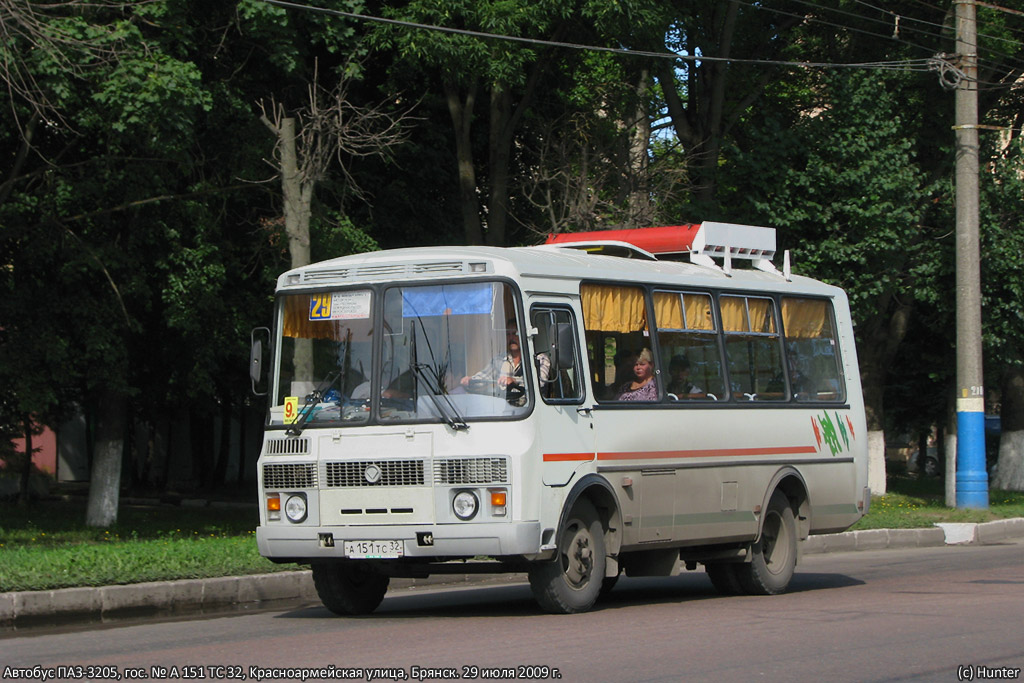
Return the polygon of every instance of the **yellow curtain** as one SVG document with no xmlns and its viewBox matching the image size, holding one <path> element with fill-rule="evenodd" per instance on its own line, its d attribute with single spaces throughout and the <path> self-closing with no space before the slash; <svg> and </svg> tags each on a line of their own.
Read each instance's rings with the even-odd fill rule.
<svg viewBox="0 0 1024 683">
<path fill-rule="evenodd" d="M 732 296 L 722 296 L 719 300 L 722 319 L 722 325 L 725 332 L 750 332 L 746 314 L 745 298 Z"/>
<path fill-rule="evenodd" d="M 601 285 L 583 284 L 581 288 L 581 302 L 586 330 L 613 332 L 634 332 L 646 329 L 646 315 L 643 292 L 640 288 L 609 285 Z"/>
<path fill-rule="evenodd" d="M 775 333 L 774 317 L 772 313 L 772 301 L 768 299 L 733 296 L 721 296 L 720 301 L 723 329 L 727 332 L 750 332 L 766 334 L 771 334 Z M 747 315 L 749 309 L 749 321 Z"/>
<path fill-rule="evenodd" d="M 813 338 L 832 337 L 830 321 L 828 314 L 827 303 L 823 300 L 796 298 L 782 298 L 782 313 L 785 332 L 787 338 Z"/>
<path fill-rule="evenodd" d="M 311 299 L 311 295 L 287 295 L 285 299 L 285 305 L 282 335 L 286 337 L 322 339 L 330 339 L 334 341 L 342 341 L 347 332 L 350 321 L 342 320 L 309 320 L 309 315 Z"/>
<path fill-rule="evenodd" d="M 655 292 L 653 295 L 653 301 L 658 329 L 680 330 L 685 328 L 680 295 L 678 293 L 664 292 Z"/>
<path fill-rule="evenodd" d="M 705 330 L 712 331 L 715 329 L 710 296 L 701 294 L 683 294 L 685 310 L 687 329 L 696 330 Z"/>
<path fill-rule="evenodd" d="M 755 298 L 748 298 L 747 300 L 750 318 L 751 331 L 759 333 L 775 333 L 774 317 L 772 313 L 772 301 L 767 299 Z"/>
</svg>

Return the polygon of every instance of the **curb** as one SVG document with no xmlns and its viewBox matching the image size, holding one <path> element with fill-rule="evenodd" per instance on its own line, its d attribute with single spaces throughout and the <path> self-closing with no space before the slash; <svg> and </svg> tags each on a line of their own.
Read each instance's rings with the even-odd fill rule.
<svg viewBox="0 0 1024 683">
<path fill-rule="evenodd" d="M 11 630 L 24 626 L 53 625 L 77 621 L 102 622 L 147 616 L 175 616 L 207 611 L 241 610 L 265 607 L 276 601 L 318 600 L 309 569 L 258 575 L 154 582 L 136 584 L 0 593 L 0 629 Z M 929 529 L 878 529 L 811 536 L 801 543 L 801 553 L 805 555 L 837 552 L 959 545 L 984 545 L 1024 537 L 1024 517 L 983 523 L 939 524 Z M 500 581 L 501 574 L 436 575 L 425 579 L 392 579 L 391 589 L 407 589 L 431 586 L 475 585 L 485 581 Z M 519 581 L 518 574 L 504 575 L 509 582 Z"/>
</svg>

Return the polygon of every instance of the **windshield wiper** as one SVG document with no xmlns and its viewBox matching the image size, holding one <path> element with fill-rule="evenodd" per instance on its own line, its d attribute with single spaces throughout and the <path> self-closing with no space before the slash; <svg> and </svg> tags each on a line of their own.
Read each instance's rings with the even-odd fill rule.
<svg viewBox="0 0 1024 683">
<path fill-rule="evenodd" d="M 335 384 L 343 374 L 342 370 L 338 369 L 333 375 L 329 375 L 321 382 L 319 387 L 305 397 L 305 402 L 302 410 L 296 420 L 286 431 L 287 434 L 294 436 L 300 435 L 306 423 L 314 412 L 314 407 L 320 403 L 325 395 L 333 388 Z"/>
<path fill-rule="evenodd" d="M 421 363 L 414 363 L 413 368 L 417 375 L 426 386 L 427 394 L 438 411 L 440 415 L 450 427 L 456 430 L 466 430 L 470 427 L 461 416 L 456 408 L 445 393 L 439 396 L 434 390 L 431 384 L 431 379 L 426 371 L 429 365 Z"/>
</svg>

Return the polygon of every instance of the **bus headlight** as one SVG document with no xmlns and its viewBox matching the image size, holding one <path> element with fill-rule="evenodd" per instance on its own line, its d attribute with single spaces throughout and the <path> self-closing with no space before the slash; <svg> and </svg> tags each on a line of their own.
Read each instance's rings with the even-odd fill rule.
<svg viewBox="0 0 1024 683">
<path fill-rule="evenodd" d="M 461 520 L 469 520 L 473 518 L 477 512 L 479 505 L 478 499 L 474 493 L 470 491 L 460 491 L 453 498 L 452 506 L 454 514 Z"/>
<path fill-rule="evenodd" d="M 297 494 L 289 497 L 285 504 L 285 513 L 290 522 L 297 523 L 304 521 L 307 516 L 307 502 L 304 494 Z"/>
</svg>

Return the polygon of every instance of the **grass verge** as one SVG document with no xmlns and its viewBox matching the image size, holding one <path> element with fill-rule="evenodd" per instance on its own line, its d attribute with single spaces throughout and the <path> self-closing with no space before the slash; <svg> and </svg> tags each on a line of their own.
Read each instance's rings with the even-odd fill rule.
<svg viewBox="0 0 1024 683">
<path fill-rule="evenodd" d="M 989 507 L 986 511 L 945 507 L 944 482 L 940 479 L 920 479 L 910 476 L 896 476 L 888 478 L 886 495 L 872 498 L 870 512 L 850 529 L 857 530 L 884 528 L 927 528 L 938 522 L 949 522 L 980 523 L 1009 518 L 1024 517 L 1024 492 L 1015 492 L 991 490 L 989 494 Z"/>
<path fill-rule="evenodd" d="M 0 504 L 0 592 L 136 583 L 150 581 L 244 575 L 293 570 L 295 565 L 276 565 L 258 555 L 254 534 L 257 521 L 256 507 L 218 507 L 140 506 L 122 505 L 117 524 L 109 529 L 95 529 L 84 526 L 84 502 L 46 501 L 24 508 L 12 504 Z M 942 481 L 893 476 L 888 482 L 888 494 L 874 499 L 869 513 L 852 528 L 926 528 L 937 522 L 984 522 L 1003 518 L 1024 517 L 1024 493 L 991 491 L 989 510 L 946 509 Z"/>
<path fill-rule="evenodd" d="M 186 508 L 175 506 L 121 506 L 117 524 L 107 529 L 86 528 L 84 502 L 43 501 L 24 508 L 10 503 L 0 507 L 0 592 L 136 583 L 150 581 L 229 576 L 265 573 L 295 569 L 295 565 L 277 565 L 259 556 L 254 536 L 257 519 L 256 507 L 220 507 Z"/>
</svg>

